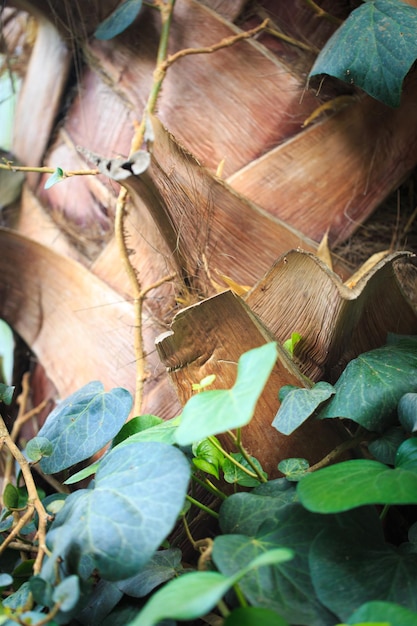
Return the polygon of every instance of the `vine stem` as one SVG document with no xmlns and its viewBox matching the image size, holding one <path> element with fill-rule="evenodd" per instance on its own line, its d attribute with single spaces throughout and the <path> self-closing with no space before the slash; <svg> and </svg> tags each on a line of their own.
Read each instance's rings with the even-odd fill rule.
<svg viewBox="0 0 417 626">
<path fill-rule="evenodd" d="M 11 532 L 0 546 L 0 555 L 17 535 L 21 529 L 32 517 L 34 510 L 38 513 L 38 531 L 37 535 L 38 539 L 39 549 L 37 553 L 33 568 L 34 575 L 39 574 L 41 568 L 44 555 L 49 553 L 45 542 L 47 522 L 50 518 L 40 500 L 38 496 L 35 483 L 28 462 L 11 437 L 3 420 L 0 416 L 0 441 L 5 444 L 16 461 L 19 465 L 25 482 L 28 494 L 28 500 L 27 509 Z"/>
<path fill-rule="evenodd" d="M 187 494 L 186 498 L 190 503 L 195 505 L 197 507 L 203 511 L 207 513 L 216 519 L 219 519 L 219 514 L 214 511 L 205 505 L 195 499 L 191 496 Z"/>
<path fill-rule="evenodd" d="M 0 170 L 5 170 L 15 172 L 30 172 L 41 173 L 54 174 L 57 168 L 52 168 L 44 166 L 40 167 L 28 166 L 24 166 L 14 165 L 12 161 L 5 163 L 0 163 Z M 66 178 L 74 176 L 93 175 L 97 175 L 101 172 L 97 169 L 86 169 L 84 170 L 79 170 L 63 171 L 63 178 Z"/>
<path fill-rule="evenodd" d="M 258 473 L 252 472 L 246 468 L 240 463 L 230 454 L 218 443 L 214 437 L 208 437 L 208 440 L 220 451 L 221 451 L 224 456 L 239 469 L 252 478 L 259 479 Z M 264 477 L 263 480 L 264 483 Z"/>
<path fill-rule="evenodd" d="M 370 442 L 377 438 L 379 436 L 376 434 L 365 436 L 363 432 L 359 432 L 361 433 L 356 436 L 343 442 L 337 446 L 318 462 L 310 467 L 307 471 L 312 472 L 316 471 L 328 465 L 338 458 L 342 454 L 347 451 L 360 445 L 365 441 Z"/>
<path fill-rule="evenodd" d="M 344 21 L 332 15 L 323 9 L 313 0 L 304 0 L 305 4 L 307 4 L 316 14 L 320 18 L 326 19 L 334 24 L 340 25 Z"/>
<path fill-rule="evenodd" d="M 251 457 L 246 450 L 241 442 L 241 429 L 239 428 L 236 436 L 232 431 L 228 431 L 228 435 L 229 435 L 233 442 L 237 447 L 239 451 L 245 459 L 248 464 L 253 470 L 255 473 L 257 478 L 262 482 L 267 482 L 267 480 L 253 461 Z"/>
<path fill-rule="evenodd" d="M 233 45 L 242 40 L 252 37 L 266 28 L 268 24 L 268 18 L 253 29 L 225 38 L 217 43 L 207 47 L 183 49 L 171 55 L 168 55 L 168 42 L 174 7 L 176 0 L 169 0 L 165 2 L 159 2 L 155 6 L 160 10 L 162 24 L 152 87 L 140 122 L 137 126 L 130 147 L 130 157 L 141 148 L 145 139 L 145 133 L 148 122 L 149 116 L 154 113 L 163 82 L 169 67 L 181 58 L 194 54 L 208 54 Z M 146 379 L 145 366 L 145 355 L 142 324 L 143 302 L 146 293 L 168 279 L 167 278 L 146 289 L 142 289 L 139 276 L 130 261 L 124 226 L 126 209 L 127 191 L 123 188 L 119 194 L 116 206 L 115 225 L 115 236 L 123 263 L 125 267 L 132 289 L 135 321 L 134 338 L 134 345 L 136 364 L 136 384 L 134 408 L 134 414 L 139 415 L 142 407 L 144 383 Z"/>
</svg>

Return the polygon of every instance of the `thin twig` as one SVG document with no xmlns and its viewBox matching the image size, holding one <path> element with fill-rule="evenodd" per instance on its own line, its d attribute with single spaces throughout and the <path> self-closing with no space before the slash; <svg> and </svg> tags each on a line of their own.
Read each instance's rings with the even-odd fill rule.
<svg viewBox="0 0 417 626">
<path fill-rule="evenodd" d="M 36 576 L 40 571 L 44 555 L 49 552 L 45 544 L 47 522 L 50 518 L 40 500 L 38 496 L 36 486 L 28 462 L 9 434 L 3 419 L 0 416 L 0 436 L 19 465 L 25 482 L 28 495 L 27 509 L 20 519 L 18 523 L 12 531 L 0 546 L 0 553 L 3 552 L 8 543 L 13 540 L 23 527 L 32 517 L 34 510 L 38 513 L 38 530 L 37 534 L 39 549 L 34 563 L 33 570 Z"/>
<path fill-rule="evenodd" d="M 54 174 L 57 168 L 52 168 L 44 166 L 40 167 L 28 166 L 22 166 L 14 165 L 11 161 L 6 163 L 0 163 L 0 169 L 15 172 L 30 172 L 41 173 Z M 95 169 L 85 170 L 79 170 L 63 171 L 62 178 L 66 178 L 74 176 L 92 175 L 96 175 L 100 174 L 100 170 Z"/>
<path fill-rule="evenodd" d="M 337 459 L 340 455 L 349 450 L 357 447 L 365 441 L 370 442 L 379 436 L 375 434 L 371 434 L 366 437 L 362 431 L 360 434 L 350 439 L 343 442 L 337 446 L 318 462 L 310 467 L 307 471 L 312 472 L 316 471 L 330 464 Z"/>
<path fill-rule="evenodd" d="M 325 19 L 333 23 L 339 25 L 343 23 L 343 20 L 332 15 L 323 9 L 312 0 L 304 0 L 305 4 L 306 4 L 316 13 L 317 17 Z"/>
</svg>

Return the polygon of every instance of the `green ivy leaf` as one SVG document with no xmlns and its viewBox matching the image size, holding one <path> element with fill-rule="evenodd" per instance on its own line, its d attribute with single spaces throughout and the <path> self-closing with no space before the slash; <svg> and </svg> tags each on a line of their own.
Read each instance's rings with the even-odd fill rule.
<svg viewBox="0 0 417 626">
<path fill-rule="evenodd" d="M 123 425 L 121 429 L 112 442 L 112 447 L 114 447 L 132 435 L 136 434 L 153 427 L 159 424 L 163 423 L 163 419 L 153 415 L 146 414 L 134 417 Z"/>
<path fill-rule="evenodd" d="M 398 448 L 405 439 L 406 435 L 402 427 L 395 426 L 395 427 L 389 429 L 382 434 L 382 436 L 369 443 L 368 448 L 369 452 L 374 456 L 376 460 L 387 465 L 395 465 L 395 458 Z"/>
<path fill-rule="evenodd" d="M 277 350 L 276 343 L 269 343 L 249 351 L 242 355 L 238 362 L 236 382 L 231 389 L 223 390 L 210 390 L 199 393 L 191 397 L 184 407 L 180 423 L 175 436 L 176 442 L 182 446 L 188 445 L 207 437 L 246 425 L 252 417 L 258 400 L 274 366 L 277 356 Z"/>
<path fill-rule="evenodd" d="M 308 461 L 303 458 L 289 458 L 281 461 L 278 466 L 279 471 L 286 476 L 287 480 L 297 482 L 308 470 L 310 466 Z"/>
<path fill-rule="evenodd" d="M 224 479 L 229 483 L 236 484 L 247 487 L 255 487 L 260 484 L 260 480 L 257 478 L 249 476 L 248 474 L 238 467 L 228 458 L 224 458 L 222 464 L 222 469 L 224 473 Z M 232 457 L 245 468 L 253 473 L 254 471 L 248 462 L 241 453 L 231 453 L 231 457 Z M 254 464 L 264 477 L 267 480 L 267 475 L 263 470 L 261 465 L 255 457 L 250 457 Z"/>
<path fill-rule="evenodd" d="M 44 437 L 50 441 L 53 447 L 53 453 L 47 458 L 42 458 L 40 465 L 41 469 L 47 474 L 56 473 L 90 457 L 107 444 L 117 433 L 127 418 L 132 404 L 131 394 L 125 389 L 117 388 L 107 392 L 103 392 L 103 385 L 98 382 L 92 382 L 70 396 L 59 404 L 52 412 L 38 433 L 38 437 Z"/>
<path fill-rule="evenodd" d="M 142 0 L 124 0 L 97 28 L 94 34 L 97 39 L 104 40 L 108 40 L 113 38 L 129 27 L 137 17 L 142 7 Z"/>
<path fill-rule="evenodd" d="M 77 567 L 81 575 L 88 577 L 93 568 L 97 568 L 102 578 L 109 580 L 122 580 L 136 574 L 149 560 L 171 530 L 183 506 L 190 474 L 189 464 L 181 451 L 171 446 L 154 442 L 116 446 L 102 460 L 96 474 L 94 488 L 86 490 L 80 490 L 68 496 L 64 506 L 58 514 L 47 535 L 47 544 L 53 553 L 44 566 L 41 575 L 47 580 L 54 576 L 56 558 L 70 559 L 73 567 Z"/>
<path fill-rule="evenodd" d="M 15 387 L 14 386 L 10 386 L 3 383 L 0 383 L 0 402 L 2 402 L 7 405 L 11 404 Z"/>
<path fill-rule="evenodd" d="M 265 608 L 255 607 L 249 606 L 251 607 L 240 607 L 232 611 L 228 616 L 224 622 L 224 626 L 254 626 L 256 623 L 256 626 L 289 626 L 287 622 L 275 612 Z"/>
<path fill-rule="evenodd" d="M 341 417 L 351 419 L 370 431 L 383 432 L 397 420 L 394 412 L 401 397 L 406 393 L 412 391 L 417 391 L 417 353 L 415 341 L 405 339 L 393 345 L 388 345 L 365 353 L 350 362 L 334 386 L 336 393 L 323 410 L 318 414 L 319 419 Z"/>
<path fill-rule="evenodd" d="M 326 401 L 335 394 L 335 388 L 327 382 L 319 382 L 310 389 L 295 388 L 286 393 L 283 399 L 280 407 L 271 425 L 284 435 L 289 435 L 293 432 L 303 423 Z"/>
<path fill-rule="evenodd" d="M 81 481 L 95 474 L 99 466 L 100 461 L 98 461 L 77 472 L 64 481 L 64 484 L 69 485 L 74 484 Z"/>
<path fill-rule="evenodd" d="M 346 623 L 353 626 L 360 626 L 357 621 L 368 624 L 377 620 L 384 626 L 417 626 L 417 617 L 415 612 L 393 603 L 382 601 L 372 601 L 364 604 L 351 615 Z"/>
<path fill-rule="evenodd" d="M 57 167 L 53 174 L 49 177 L 45 183 L 44 188 L 46 190 L 50 189 L 53 186 L 58 183 L 63 181 L 65 179 L 64 172 L 60 167 Z"/>
<path fill-rule="evenodd" d="M 76 605 L 80 597 L 80 589 L 78 576 L 72 575 L 63 579 L 54 590 L 52 597 L 53 601 L 60 604 L 60 610 L 63 612 L 70 612 Z"/>
<path fill-rule="evenodd" d="M 152 441 L 171 445 L 175 443 L 175 435 L 179 422 L 179 417 L 175 417 L 175 418 L 157 423 L 153 426 L 150 426 L 126 438 L 126 439 L 117 445 L 119 447 L 133 443 Z"/>
<path fill-rule="evenodd" d="M 417 473 L 417 437 L 413 437 L 415 438 L 408 439 L 403 442 L 398 449 L 395 459 L 395 467 Z"/>
<path fill-rule="evenodd" d="M 196 468 L 214 476 L 217 480 L 219 477 L 219 473 L 224 457 L 221 451 L 208 439 L 203 440 L 192 445 L 192 451 L 194 455 L 193 462 Z M 217 438 L 213 438 L 218 442 Z"/>
<path fill-rule="evenodd" d="M 284 548 L 280 548 L 261 554 L 232 576 L 225 576 L 220 573 L 212 571 L 202 571 L 185 574 L 171 581 L 154 594 L 137 617 L 128 626 L 153 626 L 165 618 L 184 620 L 193 620 L 206 614 L 218 603 L 231 587 L 235 584 L 249 571 L 264 566 L 282 562 L 291 559 L 292 553 Z"/>
<path fill-rule="evenodd" d="M 398 414 L 399 420 L 406 431 L 410 433 L 417 431 L 417 393 L 407 393 L 401 397 L 398 406 Z"/>
<path fill-rule="evenodd" d="M 240 581 L 239 586 L 250 603 L 274 610 L 292 624 L 307 624 L 311 626 L 332 626 L 336 620 L 317 599 L 310 574 L 309 553 L 312 542 L 320 533 L 325 532 L 326 536 L 331 536 L 333 531 L 349 525 L 360 528 L 364 527 L 382 540 L 383 536 L 378 515 L 374 509 L 360 509 L 335 516 L 314 515 L 297 503 L 275 505 L 275 497 L 255 496 L 251 493 L 240 493 L 229 497 L 220 507 L 220 524 L 223 535 L 215 538 L 216 551 L 212 553 L 217 567 L 227 575 L 240 568 L 259 551 L 275 546 L 285 546 L 293 551 L 295 558 L 272 569 L 249 575 Z M 294 487 L 290 485 L 289 493 L 294 493 Z"/>
<path fill-rule="evenodd" d="M 417 504 L 417 474 L 401 467 L 392 469 L 383 464 L 376 461 L 365 459 L 355 459 L 323 468 L 313 473 L 304 475 L 298 484 L 297 493 L 301 502 L 308 510 L 319 513 L 335 513 L 370 504 L 392 505 Z"/>
<path fill-rule="evenodd" d="M 145 597 L 158 586 L 167 581 L 182 573 L 183 569 L 181 562 L 182 554 L 179 548 L 157 551 L 149 561 L 140 571 L 140 572 L 131 578 L 116 583 L 117 588 L 127 595 L 134 597 Z"/>
<path fill-rule="evenodd" d="M 417 582 L 417 554 L 404 553 L 385 542 L 384 538 L 357 526 L 348 526 L 334 530 L 330 535 L 322 531 L 313 542 L 310 551 L 310 560 L 311 575 L 318 598 L 326 607 L 344 621 L 359 607 L 366 602 L 382 599 L 396 603 L 415 611 L 417 607 L 417 597 L 415 593 Z"/>
<path fill-rule="evenodd" d="M 3 493 L 3 503 L 6 508 L 12 510 L 19 508 L 19 492 L 18 488 L 11 483 L 7 483 Z"/>
<path fill-rule="evenodd" d="M 355 84 L 375 98 L 392 107 L 399 107 L 403 80 L 417 57 L 417 41 L 415 35 L 417 28 L 417 9 L 398 0 L 369 0 L 355 9 L 329 40 L 320 53 L 309 75 L 328 74 L 350 84 Z"/>
<path fill-rule="evenodd" d="M 46 437 L 38 436 L 28 442 L 26 449 L 26 453 L 28 457 L 31 461 L 36 462 L 40 461 L 44 457 L 50 457 L 53 452 L 53 447 L 50 441 Z"/>
</svg>

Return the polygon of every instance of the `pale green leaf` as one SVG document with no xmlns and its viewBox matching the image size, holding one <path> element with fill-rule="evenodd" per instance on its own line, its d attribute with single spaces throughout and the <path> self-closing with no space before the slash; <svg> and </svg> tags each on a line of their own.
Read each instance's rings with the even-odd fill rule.
<svg viewBox="0 0 417 626">
<path fill-rule="evenodd" d="M 183 446 L 188 445 L 212 435 L 241 427 L 247 424 L 253 416 L 256 404 L 273 369 L 277 356 L 277 348 L 275 343 L 270 343 L 248 351 L 239 358 L 237 370 L 237 379 L 232 388 L 227 390 L 210 390 L 201 392 L 191 397 L 184 407 L 180 423 L 175 436 L 176 442 Z"/>
</svg>

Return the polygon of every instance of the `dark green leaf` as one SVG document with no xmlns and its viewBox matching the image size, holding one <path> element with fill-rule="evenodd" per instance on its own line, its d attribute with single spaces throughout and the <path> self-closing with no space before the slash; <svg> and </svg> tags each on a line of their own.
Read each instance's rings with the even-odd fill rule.
<svg viewBox="0 0 417 626">
<path fill-rule="evenodd" d="M 370 431 L 383 432 L 396 421 L 395 410 L 400 399 L 406 392 L 417 391 L 417 353 L 415 341 L 405 340 L 395 345 L 388 345 L 363 354 L 350 362 L 335 385 L 336 394 L 319 414 L 318 418 L 327 418 L 342 417 L 351 419 Z"/>
<path fill-rule="evenodd" d="M 398 416 L 400 421 L 406 432 L 412 433 L 417 431 L 417 393 L 406 393 L 400 400 L 398 406 Z"/>
<path fill-rule="evenodd" d="M 46 190 L 50 189 L 53 186 L 58 183 L 63 181 L 65 178 L 63 170 L 61 168 L 57 167 L 53 174 L 49 177 L 45 183 L 44 188 Z"/>
<path fill-rule="evenodd" d="M 3 383 L 0 383 L 0 402 L 2 402 L 7 405 L 10 405 L 12 401 L 13 395 L 15 388 L 14 386 L 9 386 Z"/>
<path fill-rule="evenodd" d="M 396 426 L 384 432 L 381 437 L 379 437 L 368 445 L 369 452 L 374 456 L 376 460 L 388 465 L 394 465 L 395 461 L 395 457 L 398 449 L 401 444 L 405 439 L 406 435 L 402 427 Z"/>
<path fill-rule="evenodd" d="M 20 508 L 19 505 L 19 491 L 12 483 L 8 483 L 5 488 L 3 494 L 3 503 L 6 508 L 11 510 Z"/>
<path fill-rule="evenodd" d="M 232 388 L 227 390 L 210 390 L 199 393 L 191 397 L 184 407 L 179 425 L 175 437 L 178 444 L 184 446 L 203 439 L 207 437 L 246 425 L 252 417 L 258 400 L 274 366 L 277 356 L 277 350 L 276 343 L 269 343 L 244 353 L 238 360 L 237 375 L 236 381 Z"/>
<path fill-rule="evenodd" d="M 156 587 L 178 575 L 182 571 L 181 558 L 182 554 L 179 549 L 168 549 L 159 551 L 155 553 L 147 564 L 142 568 L 140 572 L 133 577 L 122 581 L 117 582 L 116 586 L 124 593 L 133 597 L 144 597 L 150 593 Z"/>
<path fill-rule="evenodd" d="M 142 7 L 142 0 L 124 0 L 98 27 L 95 32 L 95 38 L 103 40 L 108 40 L 113 38 L 129 27 L 137 17 Z"/>
<path fill-rule="evenodd" d="M 37 436 L 47 438 L 53 446 L 53 452 L 49 458 L 42 458 L 40 463 L 41 469 L 48 474 L 56 473 L 92 456 L 109 442 L 117 433 L 127 418 L 132 404 L 131 394 L 126 389 L 116 388 L 108 392 L 103 392 L 103 385 L 98 382 L 92 382 L 70 396 L 56 407 L 40 430 Z"/>
<path fill-rule="evenodd" d="M 312 515 L 296 503 L 282 508 L 277 512 L 275 522 L 268 515 L 264 525 L 260 524 L 258 532 L 254 536 L 238 535 L 220 535 L 215 538 L 212 556 L 217 568 L 226 575 L 231 575 L 242 568 L 255 556 L 273 548 L 280 546 L 293 550 L 294 557 L 291 561 L 250 573 L 240 580 L 239 587 L 251 605 L 267 608 L 276 612 L 292 624 L 308 624 L 308 626 L 333 626 L 335 622 L 334 617 L 317 601 L 310 577 L 308 561 L 308 551 L 314 537 L 321 532 L 326 521 L 320 516 Z M 248 515 L 254 515 L 253 510 L 247 507 Z M 257 505 L 253 498 L 252 507 Z"/>
<path fill-rule="evenodd" d="M 129 445 L 132 443 L 153 441 L 170 445 L 174 444 L 175 440 L 175 435 L 179 422 L 179 418 L 178 417 L 164 421 L 153 426 L 140 431 L 132 435 L 120 443 L 119 446 Z"/>
<path fill-rule="evenodd" d="M 34 559 L 29 559 L 20 562 L 14 569 L 12 573 L 13 579 L 13 583 L 14 589 L 18 589 L 26 584 L 33 575 L 33 571 Z"/>
<path fill-rule="evenodd" d="M 310 553 L 310 563 L 312 580 L 318 597 L 325 606 L 342 620 L 346 620 L 358 606 L 373 600 L 384 600 L 398 603 L 412 610 L 417 610 L 417 596 L 415 592 L 417 581 L 417 554 L 405 554 L 385 543 L 383 538 L 379 537 L 365 529 L 348 527 L 339 530 L 334 529 L 330 536 L 324 531 L 314 540 Z"/>
<path fill-rule="evenodd" d="M 191 620 L 202 616 L 209 612 L 222 598 L 228 590 L 250 570 L 285 561 L 291 558 L 291 553 L 284 549 L 275 549 L 262 554 L 250 561 L 247 565 L 232 576 L 225 576 L 217 572 L 209 571 L 202 571 L 185 574 L 171 581 L 155 593 L 148 602 L 135 620 L 131 622 L 129 626 L 152 626 L 165 618 L 169 618 L 181 620 Z"/>
<path fill-rule="evenodd" d="M 417 9 L 398 0 L 368 0 L 351 13 L 347 19 L 326 44 L 320 53 L 309 75 L 328 74 L 350 84 L 354 84 L 360 87 L 373 97 L 393 107 L 399 106 L 403 80 L 417 57 L 417 43 L 415 35 L 417 28 Z"/>
<path fill-rule="evenodd" d="M 398 449 L 395 460 L 395 464 L 396 468 L 401 468 L 404 470 L 408 470 L 417 473 L 417 438 L 415 437 L 403 442 Z"/>
<path fill-rule="evenodd" d="M 118 589 L 114 583 L 100 579 L 89 596 L 88 601 L 86 605 L 81 612 L 77 613 L 77 624 L 80 623 L 86 626 L 102 626 L 104 620 L 123 597 L 123 593 Z M 124 626 L 128 620 L 124 620 L 123 625 Z M 115 620 L 112 626 L 118 622 Z"/>
<path fill-rule="evenodd" d="M 42 572 L 43 577 L 48 580 L 53 576 L 55 559 L 59 557 L 69 561 L 86 578 L 95 566 L 105 580 L 122 580 L 133 575 L 148 562 L 154 553 L 170 532 L 183 506 L 190 474 L 189 465 L 183 454 L 177 448 L 156 442 L 127 444 L 122 444 L 111 450 L 102 460 L 96 475 L 94 488 L 75 492 L 68 497 L 63 508 L 58 514 L 47 535 L 47 543 L 53 553 L 44 566 Z"/>
<path fill-rule="evenodd" d="M 224 479 L 229 483 L 235 483 L 241 486 L 250 487 L 255 487 L 259 485 L 260 481 L 258 478 L 250 476 L 243 470 L 237 466 L 228 458 L 224 458 L 222 464 L 222 469 L 224 473 Z M 254 471 L 246 459 L 239 453 L 231 453 L 230 456 L 246 469 L 253 473 Z M 258 460 L 254 457 L 250 457 L 253 463 L 265 478 L 267 478 L 267 474 L 263 470 Z"/>
<path fill-rule="evenodd" d="M 112 447 L 114 447 L 129 437 L 135 434 L 143 431 L 159 424 L 164 423 L 162 419 L 156 416 L 152 415 L 141 415 L 133 418 L 124 424 L 118 434 L 114 438 L 112 442 Z"/>
<path fill-rule="evenodd" d="M 326 382 L 319 382 L 310 389 L 295 388 L 287 394 L 286 394 L 278 411 L 271 425 L 284 434 L 289 435 L 303 423 L 325 402 L 333 395 L 335 394 L 335 390 L 333 386 Z"/>
<path fill-rule="evenodd" d="M 257 607 L 240 607 L 232 611 L 224 622 L 224 626 L 289 626 L 287 622 L 275 612 L 268 609 Z"/>
<path fill-rule="evenodd" d="M 60 603 L 60 610 L 64 612 L 70 612 L 76 605 L 80 597 L 80 591 L 79 580 L 77 576 L 73 575 L 63 579 L 54 590 L 52 600 L 56 603 Z"/>
<path fill-rule="evenodd" d="M 417 504 L 417 473 L 401 468 L 392 469 L 383 464 L 376 461 L 365 459 L 355 459 L 326 467 L 303 477 L 298 484 L 297 494 L 302 504 L 311 511 L 321 513 L 334 513 L 344 511 L 367 504 L 388 504 L 392 505 L 409 504 Z"/>
<path fill-rule="evenodd" d="M 44 457 L 50 457 L 53 451 L 53 447 L 50 441 L 45 437 L 38 436 L 29 441 L 26 447 L 26 453 L 29 459 L 34 462 L 37 462 Z"/>
<path fill-rule="evenodd" d="M 306 459 L 302 458 L 288 458 L 290 459 L 285 459 L 279 463 L 278 467 L 279 471 L 283 473 L 286 476 L 287 480 L 296 482 L 306 473 L 309 468 L 309 463 Z"/>
<path fill-rule="evenodd" d="M 239 533 L 226 540 L 230 535 L 216 536 L 217 548 L 213 556 L 217 565 L 223 573 L 228 574 L 241 566 L 258 551 L 264 550 L 268 546 L 283 546 L 294 551 L 294 559 L 270 570 L 264 570 L 255 576 L 250 575 L 241 580 L 239 585 L 245 595 L 251 603 L 274 610 L 292 624 L 304 624 L 310 626 L 334 626 L 337 620 L 322 605 L 317 598 L 313 586 L 308 559 L 312 541 L 324 530 L 327 536 L 331 536 L 334 531 L 349 527 L 359 529 L 366 528 L 368 533 L 383 542 L 383 535 L 379 518 L 374 508 L 363 508 L 335 516 L 326 516 L 311 514 L 299 504 L 295 503 L 279 507 L 274 507 L 274 498 L 268 497 L 254 496 L 248 492 L 231 496 L 222 505 L 220 511 L 220 522 L 223 533 Z M 242 537 L 242 532 L 250 536 Z M 269 511 L 267 507 L 269 499 Z"/>
<path fill-rule="evenodd" d="M 29 583 L 31 593 L 32 593 L 34 602 L 39 605 L 42 606 L 52 607 L 54 603 L 52 598 L 53 592 L 53 588 L 52 584 L 44 580 L 40 575 L 35 575 L 30 578 Z"/>
<path fill-rule="evenodd" d="M 417 626 L 417 614 L 397 604 L 381 601 L 373 601 L 365 604 L 355 611 L 347 620 L 347 624 L 355 626 L 360 622 L 364 624 L 379 621 L 385 625 L 390 626 Z"/>
</svg>

